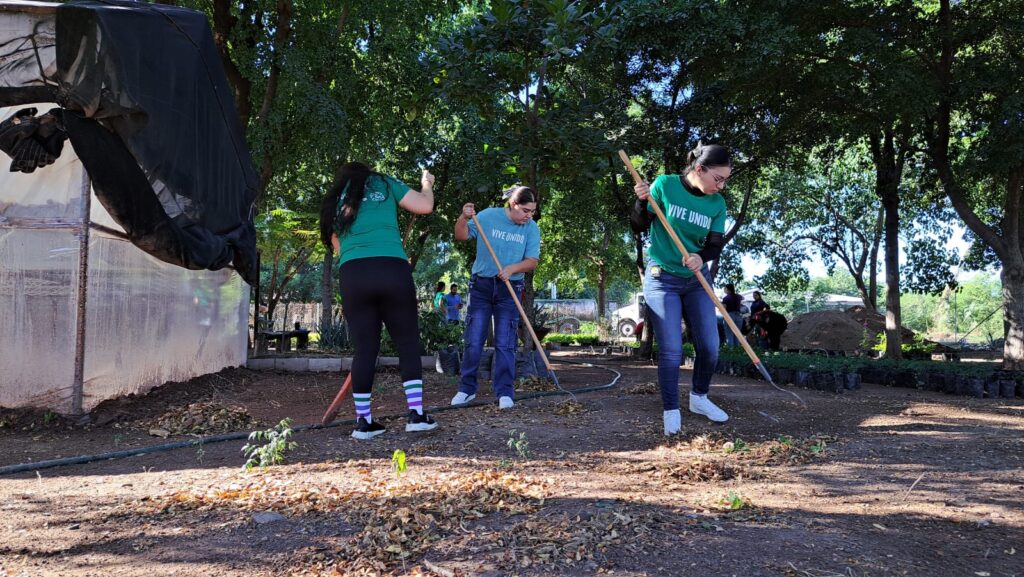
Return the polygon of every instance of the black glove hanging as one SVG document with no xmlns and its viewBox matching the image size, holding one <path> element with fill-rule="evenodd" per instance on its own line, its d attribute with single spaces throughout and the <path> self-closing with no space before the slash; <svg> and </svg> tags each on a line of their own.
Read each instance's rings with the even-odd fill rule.
<svg viewBox="0 0 1024 577">
<path fill-rule="evenodd" d="M 33 173 L 35 169 L 53 164 L 61 153 L 67 134 L 64 129 L 61 109 L 56 108 L 38 118 L 36 108 L 24 108 L 0 123 L 0 149 L 13 159 L 10 168 L 11 172 Z"/>
</svg>

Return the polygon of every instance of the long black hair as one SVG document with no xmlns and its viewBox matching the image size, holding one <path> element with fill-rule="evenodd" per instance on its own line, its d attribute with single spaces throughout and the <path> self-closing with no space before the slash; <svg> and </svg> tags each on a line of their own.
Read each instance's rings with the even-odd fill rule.
<svg viewBox="0 0 1024 577">
<path fill-rule="evenodd" d="M 726 166 L 732 167 L 731 152 L 728 148 L 715 144 L 704 144 L 699 141 L 697 146 L 687 154 L 687 166 L 685 173 L 691 172 L 698 164 L 707 168 Z"/>
<path fill-rule="evenodd" d="M 364 196 L 367 179 L 371 176 L 379 175 L 366 165 L 358 162 L 352 162 L 342 165 L 336 176 L 334 185 L 323 199 L 320 211 L 320 237 L 325 246 L 332 248 L 331 239 L 336 227 L 338 233 L 343 233 L 349 228 L 356 218 Z M 340 210 L 338 204 L 340 196 L 347 186 L 348 188 Z"/>
</svg>

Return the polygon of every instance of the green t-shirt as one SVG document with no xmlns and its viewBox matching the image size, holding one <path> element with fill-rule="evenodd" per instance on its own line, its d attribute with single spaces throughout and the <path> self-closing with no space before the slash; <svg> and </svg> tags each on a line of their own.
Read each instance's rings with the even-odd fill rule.
<svg viewBox="0 0 1024 577">
<path fill-rule="evenodd" d="M 724 198 L 719 194 L 697 196 L 685 189 L 679 175 L 663 175 L 658 177 L 650 187 L 652 199 L 658 203 L 670 224 L 688 252 L 695 253 L 701 249 L 709 232 L 724 233 L 726 210 Z M 673 275 L 688 278 L 694 274 L 682 263 L 682 254 L 658 219 L 651 226 L 651 247 L 649 253 L 651 260 Z M 648 204 L 648 211 L 655 212 Z"/>
<path fill-rule="evenodd" d="M 393 257 L 407 259 L 398 226 L 397 209 L 399 203 L 410 189 L 407 185 L 389 176 L 379 176 L 373 175 L 367 179 L 362 203 L 354 221 L 346 232 L 339 234 L 340 253 L 339 264 L 356 259 L 374 257 Z M 341 207 L 348 191 L 347 185 L 339 198 L 337 212 L 339 217 Z"/>
<path fill-rule="evenodd" d="M 435 310 L 441 310 L 441 304 L 444 298 L 445 294 L 443 291 L 437 291 L 434 297 L 433 304 Z"/>
</svg>

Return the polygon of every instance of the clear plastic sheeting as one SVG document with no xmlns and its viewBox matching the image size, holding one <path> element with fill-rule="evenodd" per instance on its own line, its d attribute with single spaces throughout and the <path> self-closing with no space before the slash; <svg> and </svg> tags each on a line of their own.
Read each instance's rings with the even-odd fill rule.
<svg viewBox="0 0 1024 577">
<path fill-rule="evenodd" d="M 126 242 L 94 231 L 90 240 L 89 259 L 83 410 L 88 411 L 105 399 L 144 392 L 165 382 L 182 381 L 230 366 L 244 365 L 247 353 L 247 306 L 250 288 L 232 271 L 191 271 L 159 261 Z"/>
<path fill-rule="evenodd" d="M 233 270 L 194 271 L 160 261 L 125 240 L 91 228 L 88 249 L 81 408 L 87 411 L 111 397 L 143 393 L 166 382 L 185 380 L 245 363 L 247 354 L 247 320 L 249 288 Z M 0 325 L 5 328 L 0 340 L 0 407 L 40 407 L 71 414 L 76 408 L 75 363 L 80 276 L 80 235 L 89 222 L 121 230 L 96 199 L 71 146 L 66 146 L 58 163 L 29 174 L 0 172 Z M 82 220 L 82 189 L 91 194 L 90 219 Z"/>
<path fill-rule="evenodd" d="M 0 406 L 9 407 L 32 406 L 48 408 L 64 413 L 71 412 L 76 334 L 77 292 L 79 264 L 79 242 L 74 231 L 62 230 L 20 230 L 0 228 L 0 324 L 3 328 L 3 335 L 0 339 Z"/>
<path fill-rule="evenodd" d="M 56 72 L 56 12 L 35 11 L 17 12 L 18 4 L 4 3 L 10 5 L 0 10 L 3 15 L 0 22 L 0 87 L 22 87 L 42 85 L 44 81 L 42 77 L 52 78 Z M 20 3 L 22 8 L 30 8 L 34 6 L 56 6 L 56 4 L 26 2 Z"/>
<path fill-rule="evenodd" d="M 8 172 L 10 158 L 0 152 L 0 185 L 0 227 L 7 226 L 29 227 L 41 224 L 81 220 L 81 194 L 84 170 L 71 146 L 65 146 L 61 155 L 53 165 L 39 169 L 32 173 Z M 0 120 L 7 118 L 22 108 L 35 108 L 42 114 L 58 105 L 42 103 L 22 106 L 0 108 Z"/>
</svg>

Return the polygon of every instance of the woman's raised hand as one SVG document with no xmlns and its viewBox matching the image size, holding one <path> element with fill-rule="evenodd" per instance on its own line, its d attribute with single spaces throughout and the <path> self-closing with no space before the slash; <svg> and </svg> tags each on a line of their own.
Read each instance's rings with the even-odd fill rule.
<svg viewBox="0 0 1024 577">
<path fill-rule="evenodd" d="M 435 176 L 428 170 L 424 168 L 421 178 L 421 185 L 423 189 L 427 189 L 432 190 L 435 180 Z"/>
<path fill-rule="evenodd" d="M 634 191 L 638 199 L 645 201 L 649 200 L 650 196 L 650 185 L 646 182 L 642 181 L 634 185 Z"/>
</svg>

